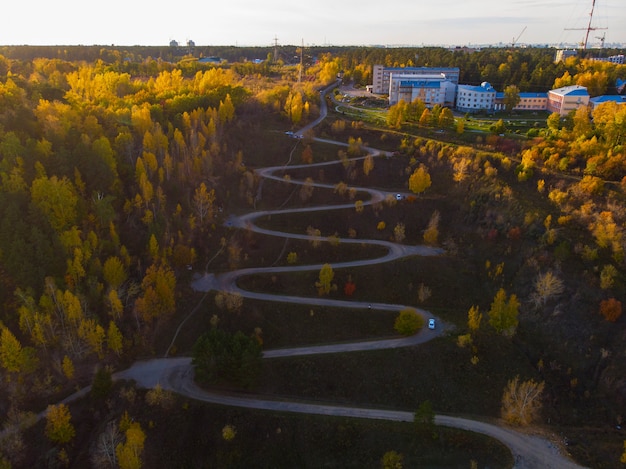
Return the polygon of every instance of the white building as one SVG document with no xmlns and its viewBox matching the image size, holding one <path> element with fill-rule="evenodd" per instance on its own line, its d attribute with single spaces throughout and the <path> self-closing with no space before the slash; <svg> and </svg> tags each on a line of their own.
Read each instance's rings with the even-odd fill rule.
<svg viewBox="0 0 626 469">
<path fill-rule="evenodd" d="M 402 100 L 408 103 L 412 102 L 416 99 L 422 100 L 427 107 L 431 108 L 436 105 L 452 107 L 454 104 L 456 85 L 449 80 L 445 75 L 415 75 L 400 73 L 390 73 L 389 100 L 389 104 L 393 105 Z"/>
<path fill-rule="evenodd" d="M 580 107 L 589 105 L 590 99 L 587 88 L 579 85 L 568 86 L 548 91 L 548 97 L 547 110 L 550 112 L 556 112 L 563 116 Z"/>
<path fill-rule="evenodd" d="M 604 58 L 593 58 L 592 60 L 596 61 L 607 62 L 615 64 L 624 64 L 625 62 L 625 56 L 622 54 L 618 55 L 615 55 Z"/>
<path fill-rule="evenodd" d="M 439 77 L 443 74 L 454 84 L 458 84 L 460 72 L 459 67 L 385 67 L 382 65 L 373 65 L 373 82 L 372 91 L 376 94 L 385 94 L 389 93 L 390 81 L 390 77 L 392 73 L 399 74 L 406 76 L 420 76 L 429 75 Z"/>
<path fill-rule="evenodd" d="M 566 49 L 560 49 L 556 51 L 555 58 L 554 62 L 557 63 L 563 61 L 570 57 L 576 57 L 578 53 L 577 50 L 573 49 L 570 50 Z"/>
<path fill-rule="evenodd" d="M 456 106 L 457 110 L 464 112 L 475 112 L 483 110 L 490 111 L 494 110 L 496 99 L 496 91 L 489 83 L 483 82 L 480 86 L 464 85 L 458 85 L 457 89 Z"/>
</svg>

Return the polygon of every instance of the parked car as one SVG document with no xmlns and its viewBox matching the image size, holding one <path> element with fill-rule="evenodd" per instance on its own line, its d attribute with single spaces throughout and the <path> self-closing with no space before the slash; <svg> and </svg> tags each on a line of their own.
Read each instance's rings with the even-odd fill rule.
<svg viewBox="0 0 626 469">
<path fill-rule="evenodd" d="M 435 320 L 434 318 L 430 318 L 428 322 L 428 328 L 432 330 L 436 329 L 435 328 Z"/>
</svg>

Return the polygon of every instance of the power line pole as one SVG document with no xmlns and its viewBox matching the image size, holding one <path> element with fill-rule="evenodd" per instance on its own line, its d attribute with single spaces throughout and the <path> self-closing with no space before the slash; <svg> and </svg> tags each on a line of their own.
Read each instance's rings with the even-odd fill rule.
<svg viewBox="0 0 626 469">
<path fill-rule="evenodd" d="M 277 63 L 278 59 L 278 39 L 276 35 L 274 38 L 274 55 L 273 59 L 274 63 Z"/>
<path fill-rule="evenodd" d="M 298 82 L 300 83 L 302 82 L 303 68 L 304 66 L 303 57 L 304 43 L 302 38 L 302 42 L 300 54 L 300 62 L 299 73 Z"/>
</svg>

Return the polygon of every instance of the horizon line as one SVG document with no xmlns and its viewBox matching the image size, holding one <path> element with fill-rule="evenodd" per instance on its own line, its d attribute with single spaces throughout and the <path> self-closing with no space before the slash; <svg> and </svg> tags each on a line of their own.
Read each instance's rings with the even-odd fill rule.
<svg viewBox="0 0 626 469">
<path fill-rule="evenodd" d="M 332 43 L 320 44 L 313 43 L 305 44 L 305 47 L 315 47 L 319 48 L 328 47 L 358 47 L 381 48 L 454 48 L 506 47 L 518 49 L 531 48 L 541 48 L 582 49 L 579 43 L 546 43 L 542 42 L 530 43 L 520 43 L 513 45 L 510 43 L 499 42 L 494 43 L 440 44 L 405 44 L 401 43 L 379 44 L 336 44 Z M 119 47 L 189 47 L 186 42 L 181 43 L 177 41 L 177 45 L 165 44 L 86 44 L 77 43 L 57 44 L 0 44 L 0 47 Z M 277 45 L 271 44 L 264 45 L 256 44 L 194 44 L 190 46 L 200 48 L 205 47 L 262 48 L 273 48 Z M 616 49 L 626 48 L 626 43 L 611 43 L 603 45 L 605 47 L 589 47 L 585 50 L 593 50 Z M 301 47 L 301 44 L 279 44 L 278 47 Z"/>
</svg>

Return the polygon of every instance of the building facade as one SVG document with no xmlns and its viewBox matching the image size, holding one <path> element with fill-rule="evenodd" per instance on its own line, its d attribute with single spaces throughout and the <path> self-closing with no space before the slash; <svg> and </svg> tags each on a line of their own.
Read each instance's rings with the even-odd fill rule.
<svg viewBox="0 0 626 469">
<path fill-rule="evenodd" d="M 382 65 L 373 65 L 373 75 L 372 92 L 376 94 L 388 94 L 390 91 L 390 77 L 392 73 L 399 74 L 406 76 L 416 76 L 433 75 L 439 77 L 444 74 L 446 78 L 456 85 L 459 81 L 460 69 L 457 67 L 385 67 Z"/>
<path fill-rule="evenodd" d="M 577 50 L 573 49 L 560 49 L 556 51 L 555 58 L 555 63 L 557 63 L 565 60 L 570 57 L 576 57 L 578 54 Z"/>
<path fill-rule="evenodd" d="M 594 58 L 591 60 L 597 61 L 606 62 L 623 65 L 625 62 L 625 56 L 622 54 L 618 54 L 620 55 L 615 55 L 604 58 Z"/>
<path fill-rule="evenodd" d="M 547 108 L 548 93 L 538 93 L 520 92 L 519 94 L 520 102 L 512 109 L 516 111 L 545 111 Z M 502 111 L 506 109 L 504 102 L 504 92 L 497 92 L 494 109 L 496 111 Z"/>
<path fill-rule="evenodd" d="M 457 89 L 456 104 L 457 110 L 464 112 L 475 112 L 483 110 L 492 111 L 495 109 L 496 93 L 495 89 L 487 82 L 483 82 L 480 86 L 464 85 L 458 85 Z"/>
<path fill-rule="evenodd" d="M 590 97 L 585 87 L 578 85 L 573 85 L 551 90 L 548 93 L 547 110 L 552 113 L 556 112 L 563 116 L 564 116 L 580 107 L 589 105 Z"/>
<path fill-rule="evenodd" d="M 425 103 L 427 107 L 431 108 L 436 105 L 452 107 L 454 104 L 456 85 L 449 80 L 443 75 L 438 76 L 434 75 L 407 75 L 400 73 L 392 73 L 390 76 L 389 99 L 389 104 L 393 105 L 402 100 L 408 103 L 418 99 Z"/>
</svg>

